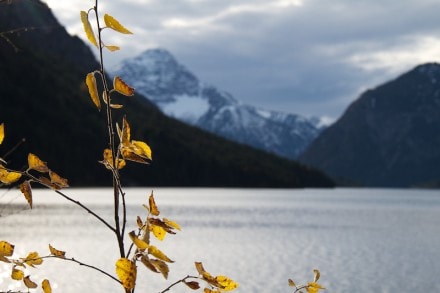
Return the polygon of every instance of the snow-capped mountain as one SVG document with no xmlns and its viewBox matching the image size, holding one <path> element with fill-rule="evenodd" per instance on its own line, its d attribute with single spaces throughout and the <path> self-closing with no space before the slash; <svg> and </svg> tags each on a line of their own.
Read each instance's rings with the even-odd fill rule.
<svg viewBox="0 0 440 293">
<path fill-rule="evenodd" d="M 223 137 L 292 159 L 296 159 L 324 128 L 318 118 L 307 118 L 297 115 L 259 109 L 249 105 L 242 104 L 231 95 L 212 86 L 203 83 L 185 67 L 177 62 L 175 58 L 167 51 L 163 49 L 150 49 L 136 57 L 125 60 L 118 65 L 113 72 L 114 75 L 119 75 L 138 92 L 154 102 L 165 114 Z"/>
</svg>

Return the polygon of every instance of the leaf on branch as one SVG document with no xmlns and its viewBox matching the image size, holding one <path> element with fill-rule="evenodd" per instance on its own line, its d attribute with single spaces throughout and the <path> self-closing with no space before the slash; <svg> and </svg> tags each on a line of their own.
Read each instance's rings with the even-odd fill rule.
<svg viewBox="0 0 440 293">
<path fill-rule="evenodd" d="M 150 228 L 153 234 L 157 239 L 161 241 L 165 238 L 166 234 L 166 233 L 165 229 L 160 226 L 152 225 Z"/>
<path fill-rule="evenodd" d="M 47 166 L 46 162 L 43 162 L 40 158 L 35 155 L 31 153 L 29 153 L 28 156 L 28 169 L 30 170 L 34 170 L 43 173 L 49 172 L 49 168 Z"/>
<path fill-rule="evenodd" d="M 23 281 L 26 287 L 30 289 L 37 288 L 38 285 L 34 282 L 31 279 L 30 281 L 30 276 L 27 276 L 23 278 Z"/>
<path fill-rule="evenodd" d="M 147 268 L 156 273 L 160 273 L 159 272 L 155 267 L 150 261 L 150 260 L 147 256 L 143 255 L 142 254 L 141 261 Z"/>
<path fill-rule="evenodd" d="M 94 73 L 92 72 L 93 73 L 88 73 L 86 77 L 86 84 L 88 88 L 89 94 L 91 98 L 92 101 L 98 109 L 100 112 L 101 108 L 101 105 L 98 93 L 98 91 L 96 79 Z"/>
<path fill-rule="evenodd" d="M 22 270 L 16 269 L 14 266 L 11 273 L 11 278 L 15 280 L 22 280 L 24 277 L 24 272 Z"/>
<path fill-rule="evenodd" d="M 5 132 L 4 123 L 0 124 L 0 143 L 1 145 L 3 141 L 5 136 Z"/>
<path fill-rule="evenodd" d="M 133 262 L 126 258 L 121 258 L 117 260 L 116 265 L 116 273 L 124 288 L 129 289 L 133 289 L 135 286 L 137 272 L 137 268 L 134 262 Z"/>
<path fill-rule="evenodd" d="M 161 251 L 154 246 L 149 246 L 148 250 L 148 254 L 149 254 L 157 258 L 166 262 L 172 263 L 175 262 L 170 259 Z"/>
<path fill-rule="evenodd" d="M 181 228 L 179 224 L 174 221 L 172 221 L 166 218 L 163 218 L 163 220 L 167 226 L 171 227 L 180 231 L 181 231 Z"/>
<path fill-rule="evenodd" d="M 107 94 L 104 90 L 102 95 L 104 103 L 108 105 L 112 108 L 115 109 L 119 109 L 123 108 L 123 105 L 117 104 L 109 104 L 107 96 Z"/>
<path fill-rule="evenodd" d="M 319 280 L 320 276 L 320 271 L 316 269 L 313 270 L 314 274 L 314 281 L 312 282 L 317 282 Z"/>
<path fill-rule="evenodd" d="M 169 268 L 167 264 L 164 261 L 156 259 L 151 259 L 150 261 L 153 266 L 162 274 L 165 279 L 167 279 L 168 278 Z"/>
<path fill-rule="evenodd" d="M 105 49 L 106 48 L 111 52 L 112 52 L 120 50 L 120 47 L 119 46 L 111 45 L 105 45 Z"/>
<path fill-rule="evenodd" d="M 291 279 L 288 279 L 288 283 L 290 287 L 296 287 L 296 286 L 295 282 Z"/>
<path fill-rule="evenodd" d="M 55 189 L 60 189 L 64 188 L 69 187 L 67 179 L 63 178 L 56 173 L 50 170 L 49 173 L 51 184 L 54 188 Z"/>
<path fill-rule="evenodd" d="M 90 23 L 88 17 L 88 13 L 85 11 L 81 11 L 80 14 L 82 25 L 83 23 L 84 30 L 89 41 L 96 47 L 98 47 L 97 41 Z"/>
<path fill-rule="evenodd" d="M 195 281 L 183 281 L 183 283 L 193 290 L 198 290 L 200 287 L 199 283 Z"/>
<path fill-rule="evenodd" d="M 38 252 L 30 252 L 26 258 L 22 259 L 24 263 L 32 267 L 33 267 L 36 265 L 40 265 L 43 263 L 43 259 L 39 256 Z"/>
<path fill-rule="evenodd" d="M 120 22 L 110 15 L 109 14 L 105 14 L 104 17 L 104 21 L 107 27 L 108 27 L 120 33 L 125 34 L 132 34 L 132 32 L 125 28 Z"/>
<path fill-rule="evenodd" d="M 31 209 L 32 209 L 33 202 L 32 197 L 32 189 L 29 181 L 25 181 L 21 184 L 20 185 L 20 190 L 24 196 L 28 203 Z"/>
<path fill-rule="evenodd" d="M 105 149 L 103 153 L 103 157 L 104 157 L 103 161 L 100 161 L 106 168 L 110 170 L 114 169 L 113 163 L 113 159 L 112 152 L 110 149 Z M 118 159 L 117 166 L 118 169 L 122 169 L 126 164 L 125 160 L 121 159 Z"/>
<path fill-rule="evenodd" d="M 52 255 L 59 258 L 65 259 L 65 253 L 67 252 L 59 250 L 58 250 L 49 244 L 49 248 L 51 255 Z"/>
<path fill-rule="evenodd" d="M 149 201 L 150 213 L 155 216 L 159 216 L 160 215 L 160 211 L 159 211 L 157 206 L 155 202 L 153 191 L 152 191 L 149 197 Z"/>
<path fill-rule="evenodd" d="M 131 231 L 129 234 L 129 236 L 132 241 L 136 246 L 139 250 L 143 251 L 150 247 L 149 246 L 145 241 L 144 241 L 140 239 L 136 236 L 134 231 Z"/>
<path fill-rule="evenodd" d="M 21 178 L 22 174 L 18 172 L 11 171 L 11 172 L 7 170 L 1 165 L 0 166 L 0 182 L 5 183 L 3 184 L 9 185 L 16 182 L 17 181 Z"/>
<path fill-rule="evenodd" d="M 315 282 L 309 282 L 307 285 L 306 289 L 307 293 L 318 293 L 319 290 L 326 289 L 317 283 Z"/>
<path fill-rule="evenodd" d="M 224 291 L 231 291 L 237 288 L 238 287 L 238 283 L 237 283 L 231 279 L 225 276 L 216 276 L 215 278 L 218 284 L 220 284 L 219 288 L 223 290 Z"/>
<path fill-rule="evenodd" d="M 0 241 L 0 256 L 4 256 L 2 257 L 8 256 L 12 256 L 14 251 L 14 245 L 13 245 L 8 242 L 4 241 Z"/>
<path fill-rule="evenodd" d="M 131 87 L 126 84 L 119 76 L 115 76 L 113 82 L 113 86 L 114 90 L 118 92 L 123 95 L 128 96 L 133 96 L 134 94 L 134 88 Z"/>
<path fill-rule="evenodd" d="M 42 282 L 42 288 L 44 293 L 52 293 L 52 290 L 49 280 L 45 279 Z"/>
</svg>

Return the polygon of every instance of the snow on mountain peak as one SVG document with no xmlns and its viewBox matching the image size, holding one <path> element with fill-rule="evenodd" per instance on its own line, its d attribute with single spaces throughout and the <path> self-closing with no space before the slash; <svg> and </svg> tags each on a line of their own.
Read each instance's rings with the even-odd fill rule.
<svg viewBox="0 0 440 293">
<path fill-rule="evenodd" d="M 215 87 L 199 81 L 197 77 L 175 59 L 171 53 L 164 49 L 149 49 L 136 57 L 124 60 L 113 73 L 120 76 L 139 92 L 156 104 L 165 114 L 226 138 L 277 154 L 292 159 L 297 157 L 319 133 L 322 129 L 318 124 L 318 120 L 309 119 L 298 115 L 259 109 L 252 106 L 243 104 L 238 101 L 229 93 L 219 90 Z"/>
</svg>

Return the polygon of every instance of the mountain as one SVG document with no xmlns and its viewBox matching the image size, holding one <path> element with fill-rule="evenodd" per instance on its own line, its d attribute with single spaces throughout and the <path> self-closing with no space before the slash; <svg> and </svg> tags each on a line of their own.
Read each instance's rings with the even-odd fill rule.
<svg viewBox="0 0 440 293">
<path fill-rule="evenodd" d="M 102 160 L 103 151 L 108 145 L 105 111 L 98 112 L 91 101 L 85 83 L 85 75 L 99 66 L 92 52 L 78 37 L 70 36 L 54 17 L 47 5 L 37 0 L 17 0 L 0 2 L 0 32 L 11 32 L 0 34 L 0 78 L 2 82 L 0 89 L 0 122 L 5 124 L 6 137 L 0 148 L 0 154 L 11 168 L 22 169 L 27 163 L 27 153 L 32 152 L 48 163 L 49 167 L 70 181 L 71 186 L 105 186 L 111 184 L 111 174 L 98 161 Z M 333 186 L 332 181 L 319 172 L 273 155 L 225 140 L 165 116 L 160 110 L 143 96 L 137 95 L 131 97 L 115 97 L 115 103 L 124 103 L 124 108 L 113 112 L 115 121 L 120 121 L 125 114 L 131 126 L 132 138 L 148 142 L 153 150 L 153 162 L 149 165 L 129 164 L 121 171 L 124 184 L 130 186 L 226 186 L 249 187 L 286 187 Z M 22 139 L 26 141 L 16 146 Z"/>
<path fill-rule="evenodd" d="M 300 158 L 301 162 L 321 169 L 334 178 L 342 178 L 368 186 L 405 187 L 424 184 L 430 182 L 439 182 L 440 176 L 440 64 L 431 63 L 419 66 L 395 79 L 362 94 L 355 102 L 351 104 L 340 119 L 321 134 L 309 147 Z"/>
<path fill-rule="evenodd" d="M 258 148 L 294 160 L 323 129 L 317 118 L 307 119 L 298 115 L 281 113 L 259 109 L 252 106 L 239 103 L 232 95 L 202 82 L 192 73 L 175 59 L 166 49 L 149 49 L 138 56 L 124 60 L 116 67 L 113 73 L 122 77 L 135 87 L 137 91 L 152 101 L 167 115 L 231 140 Z"/>
</svg>

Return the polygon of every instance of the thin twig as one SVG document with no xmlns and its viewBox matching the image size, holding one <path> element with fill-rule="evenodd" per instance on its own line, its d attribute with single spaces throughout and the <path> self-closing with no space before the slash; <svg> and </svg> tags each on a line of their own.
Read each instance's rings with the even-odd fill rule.
<svg viewBox="0 0 440 293">
<path fill-rule="evenodd" d="M 173 287 L 181 283 L 183 283 L 188 279 L 199 279 L 198 277 L 194 276 L 187 275 L 187 276 L 173 283 L 168 287 L 162 291 L 158 292 L 161 293 L 162 293 L 170 291 L 172 287 Z"/>
</svg>

